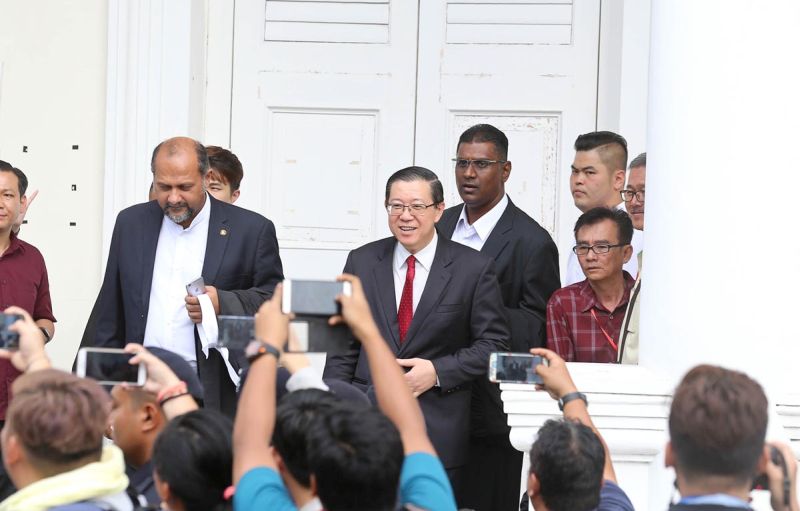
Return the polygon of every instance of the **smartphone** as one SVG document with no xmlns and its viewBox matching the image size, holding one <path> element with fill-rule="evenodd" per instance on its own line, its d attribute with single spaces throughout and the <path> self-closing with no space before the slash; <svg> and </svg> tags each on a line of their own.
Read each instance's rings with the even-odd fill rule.
<svg viewBox="0 0 800 511">
<path fill-rule="evenodd" d="M 543 362 L 543 357 L 522 353 L 511 353 L 499 352 L 490 354 L 489 365 L 489 380 L 494 383 L 512 383 L 535 384 L 542 384 L 542 380 L 540 376 L 536 374 L 535 367 Z"/>
<path fill-rule="evenodd" d="M 255 339 L 255 325 L 253 316 L 234 316 L 222 315 L 217 317 L 219 330 L 218 345 L 224 347 L 243 350 L 251 340 Z"/>
<path fill-rule="evenodd" d="M 291 313 L 312 316 L 320 316 L 329 317 L 340 313 L 340 304 L 335 300 L 338 294 L 351 295 L 351 284 L 347 282 L 306 280 L 284 280 L 283 285 L 282 309 L 285 314 Z"/>
<path fill-rule="evenodd" d="M 353 341 L 353 337 L 349 327 L 343 324 L 334 326 L 328 325 L 328 317 L 310 316 L 297 316 L 290 324 L 290 338 L 285 348 L 285 352 L 308 352 L 325 353 L 330 355 L 346 353 Z"/>
<path fill-rule="evenodd" d="M 133 365 L 129 363 L 133 355 L 121 349 L 105 348 L 81 348 L 78 353 L 76 373 L 79 377 L 95 379 L 100 385 L 116 385 L 124 383 L 136 386 L 143 386 L 146 380 L 146 368 L 143 364 Z"/>
<path fill-rule="evenodd" d="M 204 281 L 202 276 L 192 281 L 186 285 L 186 291 L 189 296 L 199 296 L 206 293 Z"/>
<path fill-rule="evenodd" d="M 784 479 L 788 479 L 788 473 L 786 468 L 784 468 L 785 464 L 786 463 L 782 454 L 779 449 L 772 445 L 770 445 L 770 456 L 772 463 L 780 467 L 784 470 Z M 757 474 L 753 481 L 751 489 L 754 490 L 769 490 L 769 481 L 766 474 L 767 473 Z M 785 481 L 784 485 L 790 484 Z M 789 509 L 788 504 L 786 509 Z"/>
<path fill-rule="evenodd" d="M 18 349 L 19 345 L 19 334 L 10 330 L 9 327 L 17 321 L 24 318 L 18 314 L 8 314 L 0 313 L 0 348 L 7 349 Z"/>
</svg>

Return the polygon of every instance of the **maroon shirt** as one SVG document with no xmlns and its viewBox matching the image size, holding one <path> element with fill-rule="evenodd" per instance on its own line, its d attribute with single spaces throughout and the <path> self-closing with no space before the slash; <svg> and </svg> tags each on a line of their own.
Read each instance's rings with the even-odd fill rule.
<svg viewBox="0 0 800 511">
<path fill-rule="evenodd" d="M 606 337 L 606 333 L 616 345 L 617 344 L 634 280 L 627 272 L 623 272 L 625 289 L 622 300 L 613 311 L 608 311 L 597 299 L 587 279 L 558 290 L 551 296 L 547 306 L 547 348 L 554 351 L 567 361 L 586 362 L 617 362 L 617 352 Z"/>
<path fill-rule="evenodd" d="M 40 252 L 33 246 L 19 239 L 12 232 L 9 247 L 0 257 L 0 312 L 11 306 L 18 306 L 30 313 L 34 320 L 45 319 L 56 321 L 53 315 L 49 287 L 48 276 L 44 260 Z M 10 397 L 11 383 L 20 373 L 6 360 L 0 360 L 0 420 L 4 420 Z"/>
</svg>

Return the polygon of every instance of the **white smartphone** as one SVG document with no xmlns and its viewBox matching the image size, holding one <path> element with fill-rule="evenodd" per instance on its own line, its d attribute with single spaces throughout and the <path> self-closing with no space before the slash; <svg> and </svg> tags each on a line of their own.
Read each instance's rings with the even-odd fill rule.
<svg viewBox="0 0 800 511">
<path fill-rule="evenodd" d="M 202 276 L 193 281 L 186 285 L 186 291 L 189 296 L 199 296 L 206 293 L 205 288 L 204 280 Z"/>
<path fill-rule="evenodd" d="M 499 352 L 490 354 L 488 376 L 490 381 L 494 383 L 508 383 L 541 384 L 543 379 L 535 372 L 536 366 L 543 363 L 543 357 L 524 353 L 511 353 Z"/>
<path fill-rule="evenodd" d="M 121 349 L 107 348 L 81 348 L 78 353 L 76 373 L 79 377 L 95 379 L 100 385 L 116 385 L 124 383 L 135 386 L 143 386 L 147 377 L 145 366 L 141 364 L 133 365 L 129 363 L 133 355 Z"/>
<path fill-rule="evenodd" d="M 293 313 L 298 315 L 319 316 L 329 317 L 340 313 L 340 305 L 336 300 L 337 295 L 342 294 L 348 296 L 352 294 L 351 284 L 347 282 L 304 280 L 284 280 L 283 285 L 282 309 L 285 314 Z"/>
</svg>

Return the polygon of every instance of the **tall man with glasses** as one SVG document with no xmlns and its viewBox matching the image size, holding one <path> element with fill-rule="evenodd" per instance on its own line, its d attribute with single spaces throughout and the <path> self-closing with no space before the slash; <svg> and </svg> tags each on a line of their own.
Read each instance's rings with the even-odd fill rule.
<svg viewBox="0 0 800 511">
<path fill-rule="evenodd" d="M 576 243 L 573 249 L 586 276 L 585 280 L 556 291 L 547 304 L 547 347 L 557 353 L 567 361 L 588 362 L 617 362 L 620 330 L 634 280 L 622 267 L 632 256 L 631 240 L 633 232 L 633 225 L 627 213 L 618 209 L 594 208 L 580 216 L 574 228 Z"/>
<path fill-rule="evenodd" d="M 618 362 L 628 364 L 638 364 L 639 338 L 639 293 L 641 285 L 642 251 L 637 255 L 640 270 L 633 288 L 622 326 L 619 345 Z M 643 231 L 644 220 L 645 187 L 646 165 L 646 153 L 642 153 L 631 161 L 626 188 L 620 193 L 630 216 L 635 229 Z"/>
<path fill-rule="evenodd" d="M 470 409 L 473 384 L 476 379 L 485 378 L 490 353 L 508 350 L 509 334 L 493 260 L 474 250 L 437 235 L 435 225 L 444 210 L 443 188 L 437 176 L 429 170 L 421 167 L 409 167 L 392 174 L 387 183 L 385 197 L 389 226 L 393 236 L 363 246 L 349 253 L 344 272 L 359 276 L 382 336 L 396 355 L 398 364 L 406 370 L 406 381 L 419 402 L 426 420 L 427 431 L 447 471 L 460 508 L 464 497 L 461 480 L 469 452 Z M 347 354 L 328 357 L 324 377 L 353 383 L 374 397 L 366 355 L 355 340 Z"/>
<path fill-rule="evenodd" d="M 626 140 L 618 134 L 607 131 L 598 131 L 579 135 L 574 143 L 575 157 L 571 166 L 570 189 L 576 207 L 583 213 L 595 207 L 604 207 L 624 210 L 620 195 L 625 183 L 625 172 L 628 154 Z M 571 252 L 568 260 L 564 282 L 565 286 L 581 281 L 585 278 L 577 257 Z M 638 254 L 641 250 L 643 241 L 641 231 L 635 231 L 632 239 L 633 253 Z M 634 278 L 638 273 L 637 258 L 631 258 L 624 267 Z"/>
<path fill-rule="evenodd" d="M 508 158 L 508 139 L 502 131 L 488 124 L 479 124 L 467 129 L 460 137 L 454 162 L 456 182 L 463 203 L 445 210 L 437 226 L 441 234 L 494 259 L 511 335 L 511 351 L 527 353 L 531 348 L 543 347 L 546 339 L 545 326 L 546 305 L 549 298 L 560 286 L 557 248 L 548 232 L 512 202 L 506 194 L 504 186 L 510 175 L 512 166 Z M 470 461 L 467 468 L 467 507 L 483 511 L 512 511 L 518 508 L 519 475 L 522 469 L 523 453 L 514 448 L 509 441 L 509 428 L 500 397 L 499 387 L 483 378 L 477 380 L 473 392 L 472 420 L 470 440 Z"/>
</svg>

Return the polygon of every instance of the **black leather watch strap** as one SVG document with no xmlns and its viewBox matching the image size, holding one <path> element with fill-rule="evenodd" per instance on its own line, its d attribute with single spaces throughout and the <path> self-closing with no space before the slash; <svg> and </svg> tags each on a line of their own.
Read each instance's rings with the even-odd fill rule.
<svg viewBox="0 0 800 511">
<path fill-rule="evenodd" d="M 268 354 L 274 356 L 278 361 L 280 358 L 280 351 L 273 346 L 261 340 L 254 340 L 245 348 L 245 354 L 248 361 L 252 363 L 255 360 L 263 355 Z"/>
<path fill-rule="evenodd" d="M 562 412 L 565 405 L 570 402 L 579 399 L 583 400 L 588 407 L 588 401 L 586 395 L 582 393 L 578 392 L 571 392 L 561 397 L 558 402 L 559 408 Z"/>
</svg>

